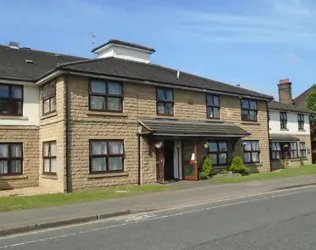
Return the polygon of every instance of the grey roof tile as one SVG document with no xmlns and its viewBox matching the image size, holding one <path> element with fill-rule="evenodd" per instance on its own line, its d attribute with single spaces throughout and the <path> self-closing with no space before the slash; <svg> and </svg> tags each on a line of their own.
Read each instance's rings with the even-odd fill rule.
<svg viewBox="0 0 316 250">
<path fill-rule="evenodd" d="M 183 72 L 179 72 L 181 77 L 177 78 L 177 70 L 154 64 L 149 64 L 126 60 L 112 57 L 112 58 L 97 59 L 68 65 L 64 65 L 60 68 L 70 70 L 96 74 L 114 76 L 153 82 L 162 83 L 178 86 L 191 87 L 208 90 L 218 91 L 256 98 L 273 99 L 272 96 L 267 95 L 250 90 L 224 83 L 212 80 L 187 73 Z"/>
<path fill-rule="evenodd" d="M 274 101 L 272 101 L 268 103 L 268 108 L 271 109 L 287 111 L 306 113 L 314 114 L 315 112 L 310 111 L 304 107 L 293 105 L 284 104 Z"/>
<path fill-rule="evenodd" d="M 66 55 L 63 55 L 49 52 L 34 50 L 26 48 L 13 49 L 7 46 L 0 45 L 0 78 L 17 79 L 29 81 L 33 81 L 48 71 L 53 69 L 57 67 L 57 63 L 62 63 L 76 61 L 84 59 L 84 58 Z M 27 63 L 26 60 L 30 60 L 34 63 Z"/>
<path fill-rule="evenodd" d="M 152 118 L 142 117 L 138 119 L 141 124 L 151 131 L 152 133 L 157 135 L 176 136 L 197 136 L 204 137 L 202 136 L 213 137 L 244 137 L 250 135 L 250 133 L 231 123 L 223 122 L 214 122 L 202 121 L 184 120 L 170 119 Z"/>
</svg>

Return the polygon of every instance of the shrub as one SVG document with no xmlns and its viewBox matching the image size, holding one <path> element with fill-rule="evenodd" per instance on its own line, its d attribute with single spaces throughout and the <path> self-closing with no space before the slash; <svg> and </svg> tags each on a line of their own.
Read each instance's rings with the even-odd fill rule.
<svg viewBox="0 0 316 250">
<path fill-rule="evenodd" d="M 218 173 L 221 174 L 230 174 L 231 172 L 225 169 L 223 170 L 222 170 Z"/>
<path fill-rule="evenodd" d="M 202 165 L 202 171 L 200 171 L 204 173 L 208 176 L 209 176 L 212 170 L 212 161 L 210 157 L 210 156 L 207 155 L 204 160 L 203 164 Z"/>
<path fill-rule="evenodd" d="M 199 177 L 200 180 L 205 180 L 209 178 L 209 174 L 208 176 L 205 172 L 200 172 Z"/>
<path fill-rule="evenodd" d="M 236 173 L 244 173 L 246 172 L 246 168 L 241 158 L 237 156 L 236 156 L 234 157 L 233 157 L 230 168 L 229 169 L 231 172 Z"/>
</svg>

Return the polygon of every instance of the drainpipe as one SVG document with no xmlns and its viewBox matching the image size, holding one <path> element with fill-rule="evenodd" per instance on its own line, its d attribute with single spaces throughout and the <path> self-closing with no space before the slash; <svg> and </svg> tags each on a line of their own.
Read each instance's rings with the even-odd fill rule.
<svg viewBox="0 0 316 250">
<path fill-rule="evenodd" d="M 69 74 L 66 75 L 65 84 L 65 141 L 65 146 L 66 150 L 65 154 L 66 180 L 66 191 L 67 193 L 71 192 L 70 181 L 70 173 L 69 154 L 69 149 L 70 151 L 69 144 L 69 101 L 69 89 L 68 82 Z"/>
<path fill-rule="evenodd" d="M 152 133 L 148 132 L 143 132 L 145 133 L 137 133 L 138 141 L 138 185 L 141 185 L 141 142 L 140 140 L 142 135 L 149 135 Z"/>
<path fill-rule="evenodd" d="M 269 130 L 270 132 L 269 121 L 269 113 L 268 104 L 268 100 L 266 103 L 267 116 L 267 120 L 268 134 L 268 158 L 270 162 L 270 172 L 272 172 L 272 164 L 270 154 L 270 134 Z"/>
</svg>

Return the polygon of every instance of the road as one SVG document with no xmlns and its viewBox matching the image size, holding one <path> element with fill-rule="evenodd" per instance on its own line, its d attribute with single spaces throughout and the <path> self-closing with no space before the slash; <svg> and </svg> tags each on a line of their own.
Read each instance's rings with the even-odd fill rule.
<svg viewBox="0 0 316 250">
<path fill-rule="evenodd" d="M 64 249 L 62 250 L 82 249 L 97 250 L 104 249 L 109 250 L 126 249 L 149 250 L 199 250 L 236 249 L 245 250 L 264 249 L 283 250 L 316 249 L 316 187 L 305 187 L 305 188 L 286 190 L 263 195 L 187 207 L 113 219 L 67 227 L 18 235 L 0 239 L 0 250 L 4 249 L 37 250 L 43 249 L 47 250 Z"/>
</svg>

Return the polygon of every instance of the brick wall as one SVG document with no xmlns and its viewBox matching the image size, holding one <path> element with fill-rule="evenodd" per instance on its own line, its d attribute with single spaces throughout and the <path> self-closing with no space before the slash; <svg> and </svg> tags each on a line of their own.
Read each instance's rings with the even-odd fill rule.
<svg viewBox="0 0 316 250">
<path fill-rule="evenodd" d="M 39 153 L 40 151 L 39 160 L 38 170 L 39 176 L 39 185 L 52 191 L 57 192 L 63 192 L 65 188 L 65 146 L 65 85 L 63 77 L 58 77 L 56 84 L 56 112 L 47 115 L 43 115 L 42 110 L 43 105 L 42 100 L 42 91 L 40 91 L 40 116 L 39 143 Z M 56 155 L 57 172 L 56 176 L 54 175 L 47 175 L 43 174 L 43 143 L 48 141 L 56 141 L 57 152 Z"/>
<path fill-rule="evenodd" d="M 287 168 L 286 164 L 287 165 L 288 163 L 288 167 L 298 167 L 304 165 L 308 165 L 312 164 L 312 158 L 311 143 L 311 139 L 309 135 L 293 135 L 293 136 L 298 138 L 300 142 L 304 142 L 305 142 L 306 148 L 306 160 L 305 158 L 302 162 L 300 159 L 289 159 L 287 164 L 285 160 L 271 160 L 271 166 L 272 170 Z M 297 143 L 298 155 L 300 154 L 299 143 L 299 142 Z M 308 149 L 310 150 L 310 154 L 308 154 Z"/>
<path fill-rule="evenodd" d="M 71 150 L 70 155 L 71 182 L 74 191 L 85 189 L 101 188 L 119 185 L 133 185 L 137 184 L 138 164 L 138 142 L 136 133 L 138 132 L 137 117 L 147 116 L 152 117 L 156 117 L 156 88 L 152 86 L 141 85 L 125 82 L 123 85 L 124 99 L 123 106 L 123 113 L 118 114 L 89 111 L 88 104 L 88 93 L 89 79 L 84 77 L 77 77 L 71 76 L 69 79 L 70 101 L 70 133 L 69 137 Z M 268 135 L 266 105 L 264 101 L 259 101 L 258 122 L 241 123 L 240 99 L 236 97 L 221 96 L 221 120 L 235 123 L 252 134 L 248 139 L 256 140 L 260 140 L 261 160 L 261 165 L 258 167 L 259 171 L 269 171 L 270 165 L 268 146 Z M 107 174 L 93 175 L 89 174 L 89 139 L 124 139 L 125 152 L 124 173 L 116 174 Z M 201 93 L 175 89 L 174 94 L 175 104 L 174 108 L 175 112 L 175 118 L 184 119 L 206 120 L 206 115 L 205 94 Z M 149 150 L 148 138 L 141 138 L 141 171 L 142 183 L 151 183 L 156 181 L 156 161 L 155 148 L 153 147 Z M 237 146 L 237 153 L 242 156 L 241 145 Z"/>
<path fill-rule="evenodd" d="M 22 175 L 16 176 L 0 176 L 0 190 L 10 189 L 17 188 L 34 187 L 38 186 L 38 177 L 39 151 L 37 146 L 38 144 L 39 132 L 37 127 L 27 126 L 0 126 L 0 142 L 16 142 L 23 143 L 23 171 Z"/>
</svg>

